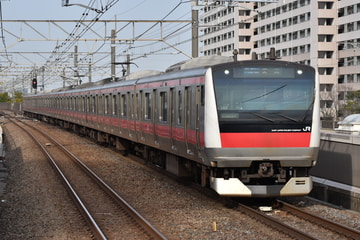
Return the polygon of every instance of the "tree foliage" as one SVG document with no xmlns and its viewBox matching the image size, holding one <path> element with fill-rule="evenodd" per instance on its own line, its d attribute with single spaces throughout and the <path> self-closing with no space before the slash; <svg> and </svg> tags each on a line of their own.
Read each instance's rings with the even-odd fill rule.
<svg viewBox="0 0 360 240">
<path fill-rule="evenodd" d="M 7 92 L 5 93 L 0 93 L 0 102 L 6 103 L 10 103 L 11 102 L 11 98 L 10 98 L 8 93 Z"/>
<path fill-rule="evenodd" d="M 0 102 L 3 103 L 22 103 L 23 99 L 23 94 L 20 92 L 15 92 L 13 98 L 11 98 L 7 92 L 3 93 L 0 93 Z"/>
<path fill-rule="evenodd" d="M 347 101 L 344 107 L 345 107 L 345 111 L 347 112 L 347 115 L 352 114 L 360 113 L 360 90 L 352 92 L 348 92 L 347 97 Z"/>
<path fill-rule="evenodd" d="M 23 99 L 23 94 L 20 92 L 15 92 L 14 95 L 14 102 L 17 103 L 22 103 Z"/>
</svg>

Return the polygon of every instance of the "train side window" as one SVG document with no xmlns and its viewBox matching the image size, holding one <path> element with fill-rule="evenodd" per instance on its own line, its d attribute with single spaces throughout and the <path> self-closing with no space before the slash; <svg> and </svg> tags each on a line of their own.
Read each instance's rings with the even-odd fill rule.
<svg viewBox="0 0 360 240">
<path fill-rule="evenodd" d="M 99 114 L 101 115 L 103 112 L 103 104 L 102 95 L 98 95 L 97 98 L 97 103 L 98 109 L 97 107 L 98 113 Z"/>
<path fill-rule="evenodd" d="M 89 99 L 91 99 L 87 96 L 85 96 L 84 111 L 87 113 L 89 113 Z"/>
<path fill-rule="evenodd" d="M 129 101 L 129 111 L 130 119 L 132 119 L 133 121 L 134 117 L 134 94 L 129 92 L 128 91 Z"/>
<path fill-rule="evenodd" d="M 76 98 L 75 96 L 75 110 L 77 111 L 81 111 L 81 99 L 78 95 Z"/>
<path fill-rule="evenodd" d="M 139 120 L 142 113 L 142 97 L 143 95 L 141 90 L 139 94 L 138 92 L 136 95 L 137 100 L 136 105 L 136 109 L 137 113 L 136 116 L 136 120 Z"/>
<path fill-rule="evenodd" d="M 95 113 L 96 113 L 97 109 L 96 111 L 96 96 L 93 96 L 92 99 L 92 112 Z"/>
<path fill-rule="evenodd" d="M 186 87 L 185 90 L 185 121 L 186 127 L 190 127 L 191 125 L 190 119 L 192 119 L 191 116 L 191 92 L 192 88 L 188 87 Z"/>
<path fill-rule="evenodd" d="M 136 113 L 135 118 L 137 120 L 139 120 L 141 105 L 140 97 L 141 93 L 141 91 L 139 95 L 139 93 L 136 93 L 136 102 L 134 104 L 134 113 Z"/>
<path fill-rule="evenodd" d="M 118 107 L 117 104 L 118 106 L 117 99 L 117 95 L 112 95 L 112 115 L 115 116 L 117 115 L 117 111 Z"/>
<path fill-rule="evenodd" d="M 82 107 L 81 111 L 84 112 L 85 112 L 86 101 L 86 97 L 84 96 L 81 97 L 82 101 L 82 106 L 80 107 Z"/>
<path fill-rule="evenodd" d="M 168 105 L 168 93 L 166 92 L 160 92 L 160 107 L 159 120 L 163 122 L 167 122 Z"/>
<path fill-rule="evenodd" d="M 182 124 L 183 107 L 183 95 L 182 90 L 179 90 L 178 93 L 178 105 L 177 110 L 178 108 L 177 120 L 177 124 L 180 125 Z"/>
<path fill-rule="evenodd" d="M 204 106 L 205 102 L 205 92 L 204 85 L 202 85 L 200 89 L 201 93 L 201 106 Z"/>
<path fill-rule="evenodd" d="M 104 99 L 104 113 L 105 115 L 109 114 L 109 97 L 107 94 Z"/>
<path fill-rule="evenodd" d="M 122 94 L 121 97 L 121 116 L 126 117 L 127 113 L 127 103 L 126 94 Z"/>
<path fill-rule="evenodd" d="M 150 92 L 146 93 L 145 92 L 145 97 L 144 101 L 145 99 L 144 108 L 144 120 L 150 120 L 152 117 L 152 97 Z"/>
<path fill-rule="evenodd" d="M 78 95 L 75 99 L 76 103 L 75 101 L 75 110 L 78 111 L 82 111 L 81 105 L 82 101 L 81 103 L 81 97 L 79 96 Z"/>
</svg>

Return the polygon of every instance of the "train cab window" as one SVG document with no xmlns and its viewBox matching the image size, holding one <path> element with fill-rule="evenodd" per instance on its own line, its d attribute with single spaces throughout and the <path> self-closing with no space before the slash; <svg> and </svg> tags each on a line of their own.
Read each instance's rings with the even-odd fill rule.
<svg viewBox="0 0 360 240">
<path fill-rule="evenodd" d="M 126 117 L 127 115 L 127 101 L 126 94 L 122 94 L 121 97 L 121 115 L 122 117 Z"/>
<path fill-rule="evenodd" d="M 150 120 L 152 117 L 152 94 L 148 92 L 149 93 L 145 93 L 145 97 L 144 101 L 145 99 L 144 108 L 144 120 Z"/>
<path fill-rule="evenodd" d="M 162 122 L 167 122 L 168 105 L 168 93 L 166 92 L 160 92 L 160 107 L 159 120 Z"/>
<path fill-rule="evenodd" d="M 117 95 L 112 95 L 112 115 L 115 116 L 117 115 L 117 111 L 118 107 L 117 104 L 118 106 L 117 99 Z"/>
</svg>

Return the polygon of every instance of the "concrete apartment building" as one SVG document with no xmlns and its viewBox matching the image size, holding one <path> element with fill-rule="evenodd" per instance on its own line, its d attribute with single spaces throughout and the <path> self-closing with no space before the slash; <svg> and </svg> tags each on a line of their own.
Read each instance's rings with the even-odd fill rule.
<svg viewBox="0 0 360 240">
<path fill-rule="evenodd" d="M 270 48 L 275 48 L 277 57 L 282 60 L 297 62 L 307 64 L 318 69 L 321 86 L 321 110 L 322 117 L 336 117 L 340 105 L 345 103 L 347 92 L 360 90 L 360 2 L 356 0 L 279 0 L 275 3 L 264 2 L 212 1 L 203 1 L 204 6 L 201 16 L 201 31 L 200 38 L 202 55 L 209 55 L 220 54 L 226 56 L 232 56 L 235 48 L 238 52 L 237 59 L 242 60 L 251 59 L 252 53 L 256 53 L 259 59 L 267 58 Z"/>
</svg>

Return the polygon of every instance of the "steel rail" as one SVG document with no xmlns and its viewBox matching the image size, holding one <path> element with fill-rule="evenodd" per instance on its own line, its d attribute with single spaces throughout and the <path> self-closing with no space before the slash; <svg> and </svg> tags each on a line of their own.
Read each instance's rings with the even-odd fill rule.
<svg viewBox="0 0 360 240">
<path fill-rule="evenodd" d="M 106 183 L 93 171 L 91 169 L 72 153 L 60 143 L 52 137 L 47 135 L 42 132 L 39 132 L 51 140 L 55 144 L 65 152 L 68 156 L 86 172 L 88 176 L 92 178 L 103 190 L 111 196 L 111 198 L 127 212 L 153 239 L 160 240 L 167 240 L 167 238 L 159 231 L 147 220 L 139 213 L 129 204 L 114 190 Z M 37 131 L 37 129 L 30 125 L 23 123 L 32 128 Z"/>
<path fill-rule="evenodd" d="M 25 128 L 14 121 L 12 119 L 8 118 L 10 121 L 19 127 L 28 134 L 41 149 L 44 154 L 50 162 L 52 166 L 55 170 L 59 176 L 71 198 L 72 198 L 76 205 L 78 209 L 89 225 L 96 239 L 101 240 L 106 240 L 107 238 L 100 228 L 97 224 L 93 217 L 86 207 L 85 205 L 75 191 L 66 177 L 60 169 L 53 158 L 52 157 L 44 147 L 32 133 L 31 133 Z M 26 125 L 26 124 L 22 122 L 22 123 Z"/>
<path fill-rule="evenodd" d="M 131 216 L 146 230 L 149 235 L 155 239 L 163 240 L 168 239 L 160 232 L 148 221 L 142 216 L 129 204 L 114 190 L 106 183 L 93 171 L 77 157 L 56 140 L 49 136 L 47 136 L 59 147 L 63 149 L 81 168 L 85 170 L 88 175 L 104 190 Z"/>
<path fill-rule="evenodd" d="M 238 211 L 240 211 L 271 227 L 275 228 L 281 232 L 294 238 L 304 240 L 316 240 L 318 239 L 308 234 L 298 230 L 282 222 L 259 211 L 253 209 L 245 205 L 241 204 L 239 204 L 240 210 Z"/>
<path fill-rule="evenodd" d="M 320 216 L 304 211 L 299 208 L 292 205 L 284 202 L 280 200 L 277 201 L 282 205 L 282 209 L 288 211 L 292 214 L 305 219 L 313 223 L 329 229 L 329 230 L 334 231 L 342 235 L 355 239 L 360 239 L 360 231 L 357 230 L 338 223 L 336 223 Z"/>
</svg>

